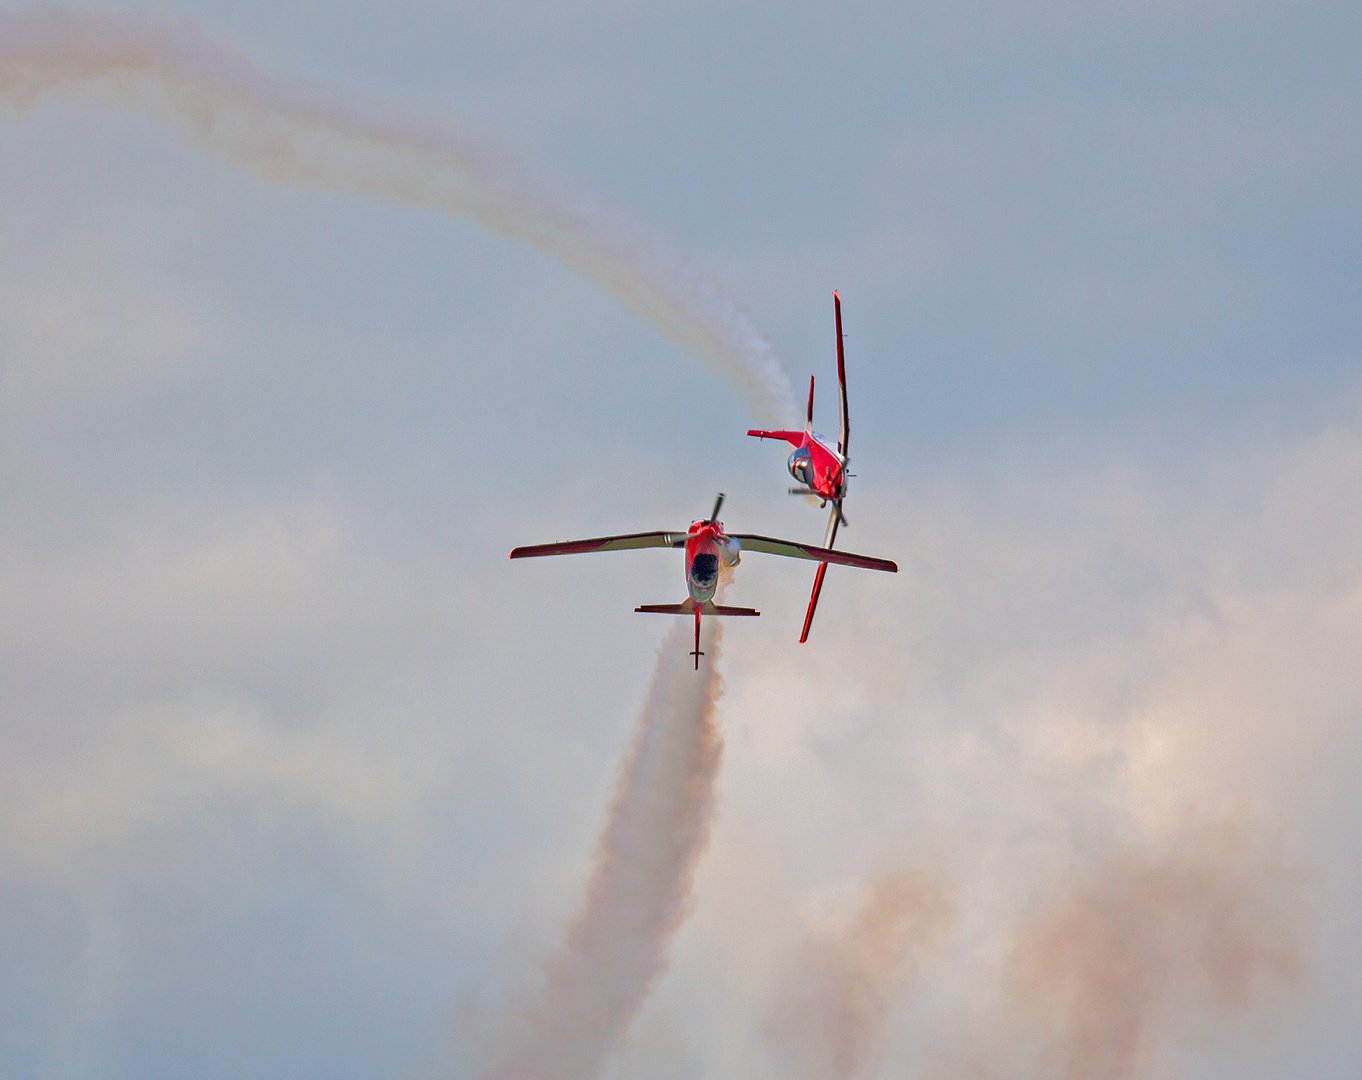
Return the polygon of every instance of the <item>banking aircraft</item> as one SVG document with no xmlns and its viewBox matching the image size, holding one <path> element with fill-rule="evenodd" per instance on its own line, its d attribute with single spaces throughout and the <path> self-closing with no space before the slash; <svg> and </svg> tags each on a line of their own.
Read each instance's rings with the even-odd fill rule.
<svg viewBox="0 0 1362 1080">
<path fill-rule="evenodd" d="M 724 499 L 722 492 L 716 500 L 710 518 L 693 521 L 686 532 L 648 532 L 515 548 L 510 554 L 511 559 L 659 547 L 685 549 L 685 575 L 689 596 L 680 604 L 638 606 L 636 612 L 693 615 L 695 632 L 695 668 L 699 669 L 701 615 L 758 616 L 760 612 L 751 608 L 716 605 L 712 602 L 718 586 L 720 565 L 732 567 L 738 563 L 742 551 L 765 553 L 820 562 L 820 584 L 822 568 L 831 563 L 896 573 L 897 565 L 891 561 L 750 534 L 726 534 L 717 517 Z"/>
<path fill-rule="evenodd" d="M 847 492 L 849 421 L 846 387 L 840 299 L 835 291 L 834 298 L 840 409 L 839 432 L 835 448 L 827 439 L 812 429 L 814 398 L 814 376 L 810 377 L 806 425 L 803 431 L 750 429 L 746 434 L 763 439 L 783 439 L 795 447 L 788 458 L 788 468 L 792 476 L 803 486 L 790 489 L 790 494 L 815 497 L 824 508 L 831 502 L 832 510 L 825 533 L 824 548 L 831 549 L 835 542 L 839 524 L 847 524 L 843 511 L 843 501 Z M 822 560 L 817 570 L 800 640 L 806 643 L 828 564 L 836 560 Z"/>
</svg>

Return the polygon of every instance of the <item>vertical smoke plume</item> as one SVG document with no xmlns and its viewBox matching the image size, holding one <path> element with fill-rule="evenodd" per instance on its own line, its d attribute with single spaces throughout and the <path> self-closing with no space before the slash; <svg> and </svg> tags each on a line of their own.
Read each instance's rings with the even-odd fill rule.
<svg viewBox="0 0 1362 1080">
<path fill-rule="evenodd" d="M 1187 826 L 1163 852 L 1114 854 L 1092 872 L 1061 885 L 1045 911 L 1022 925 L 1004 969 L 1005 999 L 1002 1015 L 977 1025 L 969 1047 L 944 1073 L 950 1077 L 1021 1077 L 1054 1080 L 1126 1080 L 1163 1073 L 1161 1055 L 1175 1044 L 1246 1016 L 1297 983 L 1301 974 L 1297 881 L 1278 855 L 1252 839 L 1240 821 L 1210 826 Z M 995 1032 L 1000 1042 L 987 1045 L 987 1032 Z"/>
<path fill-rule="evenodd" d="M 773 349 L 744 312 L 703 267 L 672 240 L 581 185 L 556 175 L 508 148 L 444 119 L 420 121 L 367 106 L 338 104 L 337 93 L 270 76 L 183 25 L 95 13 L 41 9 L 25 13 L 0 13 L 0 100 L 22 110 L 52 98 L 80 99 L 149 114 L 218 158 L 280 184 L 345 191 L 470 218 L 495 233 L 547 252 L 613 294 L 623 308 L 702 360 L 721 379 L 739 392 L 754 420 L 793 425 L 798 414 L 789 381 Z"/>
<path fill-rule="evenodd" d="M 764 1027 L 770 1048 L 789 1073 L 812 1080 L 846 1080 L 869 1071 L 880 1055 L 888 1011 L 894 995 L 912 976 L 919 960 L 940 943 L 952 920 L 952 905 L 940 884 L 927 876 L 901 875 L 872 882 L 857 915 L 840 934 L 815 936 L 805 943 L 781 981 L 784 990 L 770 1009 Z"/>
<path fill-rule="evenodd" d="M 221 160 L 280 184 L 352 192 L 469 218 L 490 230 L 550 254 L 613 294 L 622 306 L 698 357 L 740 395 L 757 422 L 792 425 L 798 415 L 789 382 L 772 348 L 738 305 L 696 261 L 665 236 L 586 189 L 447 119 L 420 121 L 369 107 L 339 105 L 335 94 L 270 76 L 183 26 L 139 19 L 50 10 L 0 15 L 0 100 L 21 109 L 59 97 L 145 112 Z M 721 682 L 715 672 L 720 628 L 710 619 L 708 664 L 698 676 L 687 661 L 687 626 L 678 625 L 666 638 L 600 844 L 587 895 L 559 953 L 546 965 L 544 989 L 518 1016 L 508 1049 L 484 1072 L 488 1080 L 585 1080 L 618 1042 L 665 965 L 666 943 L 685 915 L 694 864 L 705 844 L 721 745 L 712 717 Z"/>
<path fill-rule="evenodd" d="M 664 969 L 668 941 L 687 913 L 694 867 L 707 842 L 714 784 L 723 746 L 712 715 L 723 685 L 715 669 L 722 630 L 717 619 L 707 624 L 706 663 L 697 675 L 689 657 L 690 621 L 681 621 L 665 636 L 634 740 L 627 754 L 599 846 L 583 906 L 569 926 L 561 950 L 546 963 L 543 989 L 517 1016 L 507 1050 L 481 1074 L 483 1080 L 584 1080 L 595 1075 L 602 1060 L 622 1039 L 629 1024 Z"/>
</svg>

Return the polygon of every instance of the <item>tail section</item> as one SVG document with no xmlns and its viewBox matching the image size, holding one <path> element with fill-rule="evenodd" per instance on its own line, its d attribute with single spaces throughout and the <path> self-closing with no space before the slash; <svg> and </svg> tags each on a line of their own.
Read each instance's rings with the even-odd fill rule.
<svg viewBox="0 0 1362 1080">
<path fill-rule="evenodd" d="M 692 599 L 688 598 L 684 603 L 667 605 L 641 605 L 635 608 L 635 612 L 666 614 L 687 615 L 692 614 L 695 609 Z M 707 600 L 701 607 L 702 614 L 721 616 L 760 616 L 760 611 L 751 608 L 717 605 Z"/>
<path fill-rule="evenodd" d="M 763 439 L 780 439 L 786 441 L 797 448 L 803 444 L 805 432 L 799 431 L 777 430 L 749 429 L 746 435 Z"/>
<path fill-rule="evenodd" d="M 695 667 L 698 672 L 699 657 L 705 655 L 700 649 L 701 620 L 703 615 L 744 616 L 759 616 L 760 612 L 754 609 L 716 605 L 711 601 L 706 601 L 699 606 L 695 605 L 693 599 L 688 597 L 685 601 L 679 604 L 663 605 L 641 605 L 635 608 L 635 612 L 665 614 L 694 615 L 694 650 L 689 654 L 695 658 Z"/>
</svg>

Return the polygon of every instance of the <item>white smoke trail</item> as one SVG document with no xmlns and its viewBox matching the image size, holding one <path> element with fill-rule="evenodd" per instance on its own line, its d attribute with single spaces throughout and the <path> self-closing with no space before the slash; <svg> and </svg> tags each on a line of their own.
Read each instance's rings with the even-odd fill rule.
<svg viewBox="0 0 1362 1080">
<path fill-rule="evenodd" d="M 561 950 L 546 965 L 543 989 L 518 1015 L 505 1053 L 481 1074 L 483 1080 L 586 1080 L 595 1075 L 604 1057 L 617 1046 L 647 994 L 664 970 L 666 944 L 686 915 L 694 867 L 706 844 L 722 742 L 713 720 L 714 704 L 724 688 L 715 668 L 721 635 L 718 619 L 707 621 L 706 662 L 697 674 L 689 656 L 690 620 L 681 621 L 665 636 L 634 740 L 624 762 L 582 909 L 570 924 Z"/>
<path fill-rule="evenodd" d="M 954 897 L 940 874 L 918 872 L 885 876 L 868 884 L 861 906 L 849 923 L 837 933 L 815 932 L 794 951 L 783 969 L 762 1029 L 784 1075 L 811 1080 L 848 1080 L 872 1073 L 883 1047 L 886 1022 L 894 993 L 903 991 L 921 964 L 937 951 L 954 918 Z"/>
<path fill-rule="evenodd" d="M 1169 849 L 1155 854 L 1117 851 L 1094 872 L 1067 882 L 1048 913 L 1023 925 L 1010 960 L 1007 980 L 1012 1016 L 1030 1038 L 1012 1040 L 1001 1075 L 1016 1075 L 1026 1042 L 1037 1074 L 1056 1080 L 1128 1080 L 1162 1073 L 1161 1044 L 1189 1023 L 1211 1021 L 1216 1027 L 1250 1015 L 1294 986 L 1302 976 L 1299 887 L 1289 866 L 1241 821 L 1230 819 L 1208 827 L 1190 821 L 1171 837 Z"/>
<path fill-rule="evenodd" d="M 269 76 L 184 26 L 99 14 L 43 9 L 25 14 L 0 14 L 0 100 L 22 109 L 55 97 L 83 100 L 148 113 L 218 158 L 280 184 L 347 191 L 467 217 L 497 233 L 545 251 L 610 291 L 625 308 L 698 357 L 740 394 L 754 420 L 793 426 L 799 416 L 788 380 L 772 348 L 737 304 L 698 263 L 668 238 L 587 190 L 448 120 L 420 122 L 370 107 L 336 105 L 334 94 Z M 678 625 L 664 640 L 634 743 L 627 755 L 582 909 L 570 925 L 563 948 L 546 964 L 543 991 L 517 1013 L 506 1049 L 485 1071 L 486 1080 L 587 1080 L 618 1041 L 664 968 L 667 942 L 686 914 L 694 865 L 706 842 L 721 743 L 712 716 L 722 684 L 715 670 L 721 628 L 710 619 L 707 663 L 698 675 L 687 658 L 689 624 Z"/>
<path fill-rule="evenodd" d="M 280 184 L 352 192 L 467 217 L 499 235 L 534 246 L 588 277 L 615 296 L 621 306 L 700 359 L 739 394 L 757 423 L 795 425 L 798 411 L 788 379 L 774 351 L 740 306 L 693 257 L 664 235 L 578 183 L 557 175 L 510 149 L 444 118 L 420 120 L 360 104 L 339 105 L 334 91 L 273 77 L 184 25 L 111 14 L 42 8 L 24 13 L 0 13 L 0 99 L 21 110 L 53 97 L 83 100 L 149 114 L 219 158 Z"/>
</svg>

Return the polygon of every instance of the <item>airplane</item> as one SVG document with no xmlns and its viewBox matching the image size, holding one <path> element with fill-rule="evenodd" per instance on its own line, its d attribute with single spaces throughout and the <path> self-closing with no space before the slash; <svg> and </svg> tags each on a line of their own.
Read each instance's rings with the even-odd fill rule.
<svg viewBox="0 0 1362 1080">
<path fill-rule="evenodd" d="M 833 508 L 825 533 L 823 548 L 832 549 L 840 525 L 848 524 L 842 510 L 847 489 L 849 425 L 840 300 L 835 290 L 834 298 L 840 407 L 839 432 L 835 449 L 826 438 L 813 430 L 814 376 L 810 377 L 806 425 L 803 431 L 749 429 L 747 435 L 760 438 L 784 439 L 795 447 L 788 459 L 788 468 L 792 476 L 804 486 L 790 489 L 790 494 L 817 497 L 822 508 L 831 503 Z M 800 639 L 801 644 L 806 643 L 829 561 L 822 561 L 818 567 Z"/>
<path fill-rule="evenodd" d="M 694 520 L 686 532 L 658 531 L 603 537 L 574 541 L 517 547 L 509 554 L 512 559 L 593 552 L 627 550 L 657 547 L 685 549 L 685 576 L 689 596 L 681 604 L 640 605 L 635 612 L 694 615 L 695 647 L 691 654 L 695 659 L 695 669 L 699 670 L 701 615 L 758 616 L 760 612 L 751 608 L 717 605 L 712 602 L 718 586 L 720 566 L 736 566 L 743 550 L 817 561 L 824 567 L 828 562 L 888 572 L 897 572 L 897 565 L 891 561 L 751 534 L 727 534 L 717 516 L 726 496 L 720 492 L 709 518 Z"/>
</svg>

